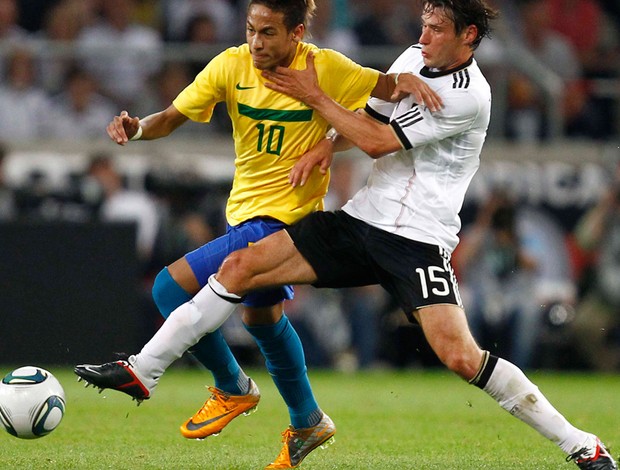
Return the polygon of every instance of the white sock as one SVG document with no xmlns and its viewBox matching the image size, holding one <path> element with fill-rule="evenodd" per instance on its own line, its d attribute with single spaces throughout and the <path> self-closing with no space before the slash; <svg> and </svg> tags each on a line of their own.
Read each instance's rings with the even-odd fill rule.
<svg viewBox="0 0 620 470">
<path fill-rule="evenodd" d="M 519 368 L 507 361 L 498 357 L 495 366 L 490 375 L 486 384 L 481 388 L 499 403 L 501 407 L 533 428 L 560 447 L 566 454 L 571 454 L 585 447 L 589 448 L 596 443 L 596 437 L 574 427 L 555 409 L 541 392 L 536 385 L 531 382 Z"/>
<path fill-rule="evenodd" d="M 190 300 L 173 311 L 153 337 L 143 348 L 139 354 L 134 356 L 132 364 L 140 373 L 147 377 L 158 378 L 172 363 L 183 355 L 185 351 L 198 342 L 205 334 L 217 330 L 232 313 L 241 299 L 236 295 L 228 293 L 224 287 L 212 275 L 208 285 L 203 288 Z"/>
</svg>

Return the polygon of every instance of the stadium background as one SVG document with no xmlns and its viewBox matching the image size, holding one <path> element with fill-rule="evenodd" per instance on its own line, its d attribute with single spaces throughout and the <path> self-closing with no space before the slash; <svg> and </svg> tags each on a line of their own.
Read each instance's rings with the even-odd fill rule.
<svg viewBox="0 0 620 470">
<path fill-rule="evenodd" d="M 190 125 L 163 141 L 133 143 L 121 149 L 107 140 L 104 129 L 108 120 L 122 109 L 141 116 L 162 109 L 203 65 L 226 46 L 243 42 L 244 2 L 220 0 L 100 0 L 0 0 L 0 137 L 3 157 L 0 161 L 0 327 L 0 363 L 42 362 L 62 364 L 105 360 L 112 351 L 136 351 L 152 333 L 160 321 L 148 294 L 153 276 L 164 265 L 223 230 L 222 210 L 233 169 L 233 153 L 226 114 L 219 108 L 211 126 Z M 599 203 L 614 180 L 620 153 L 619 11 L 614 2 L 579 1 L 574 14 L 582 20 L 577 37 L 566 32 L 566 19 L 555 10 L 560 1 L 495 0 L 503 13 L 492 39 L 475 54 L 494 90 L 493 117 L 479 172 L 470 189 L 462 215 L 465 230 L 498 187 L 511 195 L 518 208 L 540 213 L 553 230 L 545 232 L 552 245 L 543 253 L 535 297 L 540 298 L 535 348 L 527 366 L 545 368 L 595 368 L 587 352 L 575 350 L 570 339 L 582 299 L 586 297 L 599 250 L 584 250 L 575 240 L 575 231 L 585 213 Z M 286 308 L 304 340 L 310 365 L 341 368 L 396 367 L 436 364 L 414 327 L 409 326 L 379 290 L 318 292 L 310 288 L 297 288 L 297 299 Z M 419 12 L 412 1 L 381 0 L 357 2 L 318 0 L 318 14 L 307 40 L 342 51 L 361 63 L 384 70 L 417 37 Z M 371 161 L 353 150 L 336 165 L 328 203 L 335 208 L 363 182 Z M 104 179 L 116 175 L 121 179 L 136 212 L 105 213 Z M 252 342 L 233 319 L 224 332 L 245 361 L 258 361 Z M 516 338 L 508 322 L 502 332 L 493 331 L 488 347 L 504 350 Z M 604 341 L 612 357 L 620 348 L 620 328 L 612 328 Z M 105 177 L 90 168 L 94 158 L 112 163 Z M 157 233 L 151 240 L 138 235 L 140 224 L 154 225 Z M 154 221 L 141 217 L 154 206 L 158 211 Z M 617 362 L 606 366 L 616 371 Z"/>
</svg>

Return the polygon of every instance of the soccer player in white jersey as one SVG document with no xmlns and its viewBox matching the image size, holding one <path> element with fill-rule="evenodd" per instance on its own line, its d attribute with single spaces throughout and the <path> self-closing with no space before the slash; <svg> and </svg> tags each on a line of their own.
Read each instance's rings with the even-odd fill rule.
<svg viewBox="0 0 620 470">
<path fill-rule="evenodd" d="M 252 246 L 228 255 L 219 270 L 193 299 L 175 310 L 165 324 L 139 354 L 144 360 L 138 371 L 141 376 L 151 377 L 155 371 L 164 368 L 204 334 L 217 328 L 233 311 L 234 303 L 256 289 L 287 284 L 312 284 L 318 287 L 342 287 L 380 284 L 394 297 L 410 320 L 417 322 L 440 360 L 461 378 L 485 391 L 510 413 L 559 446 L 561 450 L 583 470 L 617 470 L 615 462 L 597 436 L 573 427 L 552 405 L 518 367 L 479 348 L 469 330 L 450 261 L 460 227 L 459 213 L 468 184 L 477 168 L 490 117 L 490 89 L 472 54 L 489 30 L 489 23 L 497 14 L 481 0 L 422 0 L 422 31 L 419 44 L 405 51 L 389 71 L 417 75 L 441 94 L 444 105 L 437 113 L 407 97 L 398 103 L 370 99 L 365 113 L 355 113 L 342 107 L 320 89 L 311 56 L 305 72 L 279 68 L 263 72 L 271 87 L 302 101 L 321 114 L 337 130 L 327 136 L 337 151 L 350 141 L 376 160 L 367 184 L 340 211 L 312 213 L 294 225 L 265 238 Z M 312 156 L 311 163 L 327 158 Z"/>
<path fill-rule="evenodd" d="M 124 112 L 114 118 L 107 128 L 110 138 L 122 146 L 130 140 L 147 140 L 165 137 L 188 120 L 209 122 L 216 102 L 225 102 L 232 121 L 236 155 L 234 180 L 226 211 L 229 228 L 225 235 L 186 255 L 161 271 L 154 282 L 153 296 L 162 315 L 166 317 L 200 290 L 230 252 L 245 247 L 323 207 L 329 176 L 320 172 L 312 174 L 306 184 L 294 187 L 289 184 L 289 173 L 300 157 L 323 139 L 328 125 L 323 117 L 297 100 L 267 88 L 260 72 L 280 66 L 305 69 L 307 54 L 315 53 L 319 80 L 331 96 L 350 110 L 363 107 L 370 93 L 388 100 L 395 87 L 394 77 L 359 65 L 333 50 L 321 49 L 302 41 L 307 24 L 315 9 L 314 0 L 251 0 L 248 7 L 246 44 L 228 49 L 213 59 L 167 109 L 141 119 Z M 287 468 L 293 459 L 296 465 L 313 449 L 329 440 L 336 430 L 333 422 L 318 406 L 309 383 L 301 341 L 283 311 L 283 300 L 292 298 L 292 287 L 284 286 L 255 293 L 244 299 L 243 321 L 265 357 L 267 366 L 281 395 L 288 406 L 294 438 L 305 445 L 289 455 L 288 444 L 284 444 L 282 456 L 274 463 L 275 468 Z M 219 331 L 212 331 L 193 346 L 193 354 L 215 377 L 215 386 L 201 409 L 181 426 L 181 433 L 188 438 L 202 438 L 219 433 L 232 419 L 255 408 L 260 398 L 258 387 L 242 370 Z M 139 400 L 149 399 L 158 380 L 136 379 L 136 356 L 101 365 L 79 365 L 75 371 L 79 376 L 98 387 L 119 390 Z M 417 79 L 410 82 L 409 91 L 427 100 L 431 107 L 439 98 L 423 81 Z"/>
</svg>

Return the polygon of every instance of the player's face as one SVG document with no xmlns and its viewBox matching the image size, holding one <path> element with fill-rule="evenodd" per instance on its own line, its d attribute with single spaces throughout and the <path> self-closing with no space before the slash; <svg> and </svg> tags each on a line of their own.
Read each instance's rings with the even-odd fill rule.
<svg viewBox="0 0 620 470">
<path fill-rule="evenodd" d="M 246 39 L 249 46 L 255 68 L 262 70 L 273 69 L 277 66 L 289 66 L 294 58 L 297 45 L 302 38 L 305 26 L 299 25 L 292 31 L 288 31 L 283 21 L 283 13 L 274 12 L 263 5 L 255 4 L 250 7 L 248 13 L 246 31 Z"/>
<path fill-rule="evenodd" d="M 471 43 L 476 37 L 476 27 L 472 25 L 466 28 L 461 34 L 457 35 L 455 31 L 454 23 L 444 14 L 443 8 L 435 8 L 431 11 L 425 12 L 422 16 L 422 32 L 419 41 L 422 46 L 422 54 L 424 62 L 427 67 L 439 70 L 448 70 L 461 64 L 467 61 L 472 54 Z"/>
</svg>

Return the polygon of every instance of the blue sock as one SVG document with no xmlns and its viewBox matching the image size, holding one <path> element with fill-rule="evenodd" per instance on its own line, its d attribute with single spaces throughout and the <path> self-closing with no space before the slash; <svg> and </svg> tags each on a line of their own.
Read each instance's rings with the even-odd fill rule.
<svg viewBox="0 0 620 470">
<path fill-rule="evenodd" d="M 288 407 L 292 426 L 296 428 L 305 428 L 316 425 L 321 418 L 322 413 L 315 399 L 308 379 L 303 348 L 300 339 L 285 314 L 277 323 L 271 325 L 245 326 L 247 330 L 255 339 L 266 360 L 267 369 L 270 373 L 275 384 Z"/>
<path fill-rule="evenodd" d="M 228 393 L 236 395 L 247 393 L 249 385 L 247 376 L 242 371 L 220 331 L 219 330 L 206 335 L 192 348 L 191 352 L 197 360 L 209 370 L 213 375 L 216 387 Z M 152 290 L 153 298 L 163 317 L 168 318 L 172 311 L 192 298 L 171 276 L 166 266 L 156 277 Z"/>
</svg>

